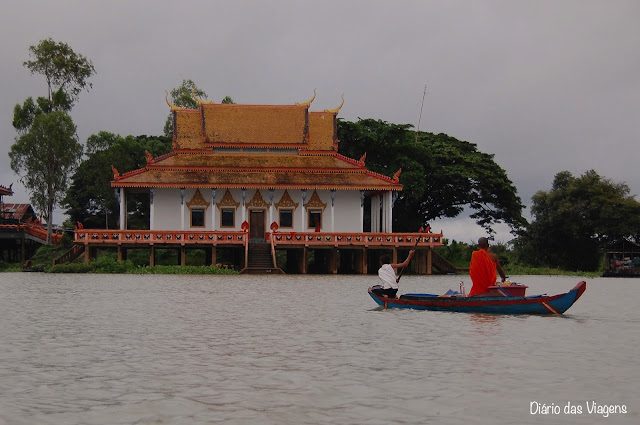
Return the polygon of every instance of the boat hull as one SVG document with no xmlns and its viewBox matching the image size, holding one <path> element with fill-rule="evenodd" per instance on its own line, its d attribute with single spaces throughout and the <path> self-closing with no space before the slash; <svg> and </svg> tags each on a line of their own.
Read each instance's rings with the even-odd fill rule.
<svg viewBox="0 0 640 425">
<path fill-rule="evenodd" d="M 442 296 L 426 294 L 397 299 L 384 298 L 375 294 L 369 288 L 369 294 L 377 304 L 386 308 L 405 308 L 419 310 L 445 311 L 473 313 L 510 314 L 562 314 L 570 308 L 580 297 L 586 289 L 586 282 L 582 281 L 568 292 L 551 296 L 540 295 L 525 297 L 504 297 L 490 296 L 486 297 L 480 296 L 469 297 L 455 296 Z"/>
</svg>

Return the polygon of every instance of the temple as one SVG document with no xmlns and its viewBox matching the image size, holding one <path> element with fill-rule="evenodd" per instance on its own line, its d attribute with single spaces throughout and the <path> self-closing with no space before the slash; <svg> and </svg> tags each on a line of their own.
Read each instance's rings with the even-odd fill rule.
<svg viewBox="0 0 640 425">
<path fill-rule="evenodd" d="M 215 263 L 217 247 L 235 247 L 245 251 L 238 256 L 239 269 L 276 271 L 276 250 L 287 250 L 287 263 L 298 263 L 297 271 L 306 273 L 308 249 L 323 250 L 314 256 L 326 263 L 326 271 L 335 273 L 339 268 L 366 273 L 366 248 L 391 249 L 395 257 L 397 249 L 412 246 L 417 235 L 392 233 L 392 216 L 395 197 L 403 186 L 399 183 L 400 169 L 392 176 L 382 175 L 366 169 L 364 153 L 358 161 L 338 153 L 337 116 L 343 104 L 332 110 L 310 111 L 314 97 L 307 102 L 290 105 L 254 105 L 220 104 L 198 99 L 198 109 L 179 108 L 168 101 L 173 120 L 173 151 L 155 158 L 148 154 L 145 168 L 121 174 L 113 167 L 114 178 L 111 184 L 120 203 L 120 231 L 94 231 L 76 229 L 76 242 L 91 245 L 117 245 L 119 250 L 128 246 L 146 244 L 152 248 L 152 265 L 154 246 L 181 246 L 197 245 L 211 250 L 211 262 Z M 127 229 L 127 195 L 147 192 L 150 206 L 149 228 L 146 232 Z M 424 235 L 420 246 L 426 251 L 441 244 L 441 234 Z"/>
</svg>

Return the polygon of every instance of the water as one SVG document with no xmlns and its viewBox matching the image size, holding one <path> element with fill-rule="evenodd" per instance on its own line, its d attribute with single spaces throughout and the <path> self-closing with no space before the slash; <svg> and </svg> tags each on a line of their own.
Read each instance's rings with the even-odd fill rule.
<svg viewBox="0 0 640 425">
<path fill-rule="evenodd" d="M 638 355 L 640 315 L 637 302 L 640 291 L 640 279 L 589 279 L 586 293 L 563 317 L 509 316 L 379 309 L 365 291 L 377 279 L 373 276 L 169 276 L 6 274 L 0 274 L 0 424 L 430 424 L 549 424 L 640 424 L 640 359 Z M 457 288 L 461 276 L 429 277 L 407 276 L 402 279 L 400 292 L 441 292 Z M 530 286 L 529 293 L 557 293 L 569 290 L 581 279 L 565 277 L 511 277 Z M 624 405 L 628 413 L 605 415 L 587 412 L 587 401 L 603 405 Z M 554 404 L 561 413 L 531 413 L 537 406 Z M 583 409 L 581 414 L 563 413 L 568 402 Z"/>
</svg>

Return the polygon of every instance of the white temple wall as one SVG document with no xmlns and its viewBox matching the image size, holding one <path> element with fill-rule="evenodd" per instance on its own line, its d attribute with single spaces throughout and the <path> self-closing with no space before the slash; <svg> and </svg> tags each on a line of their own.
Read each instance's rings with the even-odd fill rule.
<svg viewBox="0 0 640 425">
<path fill-rule="evenodd" d="M 243 208 L 242 189 L 231 189 L 230 192 L 238 206 L 235 210 L 234 227 L 221 227 L 221 210 L 216 206 L 222 199 L 227 190 L 223 188 L 216 189 L 215 199 L 212 203 L 212 189 L 203 187 L 200 192 L 204 200 L 210 203 L 204 214 L 204 227 L 191 227 L 191 216 L 187 203 L 193 199 L 196 189 L 185 189 L 184 206 L 181 205 L 181 198 L 180 189 L 174 188 L 156 188 L 154 196 L 154 211 L 153 230 L 240 230 L 243 220 L 249 220 L 248 204 L 253 198 L 257 189 L 247 189 Z M 358 232 L 362 230 L 360 204 L 360 191 L 335 191 L 333 215 L 331 206 L 332 200 L 330 190 L 317 190 L 321 202 L 327 204 L 322 213 L 322 224 L 321 231 L 326 232 Z M 309 227 L 307 210 L 303 206 L 303 195 L 301 190 L 291 188 L 288 192 L 292 201 L 299 204 L 293 213 L 293 227 L 278 229 L 282 231 L 308 232 L 315 230 Z M 285 190 L 274 190 L 273 197 L 273 206 L 266 208 L 266 229 L 269 233 L 271 222 L 279 222 L 279 213 L 275 204 L 280 202 Z M 268 205 L 270 202 L 270 193 L 268 189 L 259 189 L 263 199 Z M 305 203 L 310 203 L 314 190 L 307 190 Z"/>
</svg>

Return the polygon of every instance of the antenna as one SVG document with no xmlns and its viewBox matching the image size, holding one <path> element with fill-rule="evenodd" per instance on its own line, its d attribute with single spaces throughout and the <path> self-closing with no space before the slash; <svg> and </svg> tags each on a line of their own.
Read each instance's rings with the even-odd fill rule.
<svg viewBox="0 0 640 425">
<path fill-rule="evenodd" d="M 423 109 L 425 96 L 426 96 L 427 86 L 428 85 L 425 85 L 423 95 L 421 108 L 420 113 L 419 120 L 416 132 L 416 144 L 418 141 L 418 135 L 420 130 L 420 126 Z"/>
</svg>

